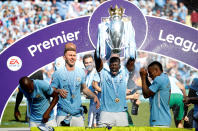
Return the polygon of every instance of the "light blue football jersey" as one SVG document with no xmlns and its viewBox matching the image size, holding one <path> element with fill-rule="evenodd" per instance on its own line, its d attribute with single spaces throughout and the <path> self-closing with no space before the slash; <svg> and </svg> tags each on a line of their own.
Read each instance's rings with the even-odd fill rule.
<svg viewBox="0 0 198 131">
<path fill-rule="evenodd" d="M 46 82 L 42 80 L 33 80 L 34 86 L 34 91 L 30 94 L 26 93 L 20 86 L 19 89 L 24 94 L 28 101 L 30 110 L 30 121 L 37 122 L 41 122 L 42 120 L 43 115 L 50 105 L 50 101 L 49 97 L 53 92 L 53 88 L 49 87 L 49 84 Z M 50 114 L 50 120 L 54 118 L 54 114 L 52 109 L 52 112 Z"/>
<path fill-rule="evenodd" d="M 71 71 L 68 71 L 65 66 L 55 71 L 55 72 L 52 77 L 52 82 L 50 86 L 53 87 L 60 89 L 65 89 L 68 93 L 67 97 L 64 99 L 59 96 L 59 99 L 57 107 L 57 116 L 66 116 L 67 114 L 71 114 L 77 116 L 83 115 L 81 114 L 83 113 L 78 110 L 81 110 L 81 95 L 80 93 L 82 84 L 85 84 L 85 74 L 84 70 L 76 66 L 75 65 L 75 70 Z M 78 112 L 80 113 L 77 113 Z"/>
<path fill-rule="evenodd" d="M 169 92 L 171 88 L 169 79 L 167 75 L 163 73 L 161 73 L 161 75 L 156 77 L 153 82 L 149 88 L 151 91 L 155 93 L 154 96 L 153 96 L 149 98 L 150 102 L 150 125 L 153 126 L 170 126 L 171 124 L 171 117 L 169 104 L 169 100 L 170 92 Z"/>
<path fill-rule="evenodd" d="M 109 70 L 105 68 L 103 68 L 100 72 L 98 76 L 97 73 L 94 77 L 94 81 L 100 82 L 101 92 L 101 111 L 112 112 L 122 112 L 127 110 L 126 97 L 126 93 L 127 85 L 129 74 L 128 70 L 125 68 L 121 68 L 116 76 L 112 76 Z M 117 97 L 119 100 L 119 102 L 114 101 Z"/>
</svg>

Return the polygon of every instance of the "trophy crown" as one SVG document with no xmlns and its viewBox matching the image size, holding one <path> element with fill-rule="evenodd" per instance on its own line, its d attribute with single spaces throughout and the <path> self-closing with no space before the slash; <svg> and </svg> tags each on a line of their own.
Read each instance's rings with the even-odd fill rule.
<svg viewBox="0 0 198 131">
<path fill-rule="evenodd" d="M 111 17 L 115 15 L 121 16 L 121 18 L 124 12 L 124 8 L 120 7 L 119 9 L 117 5 L 115 5 L 115 8 L 112 8 L 112 5 L 109 9 L 109 13 Z"/>
</svg>

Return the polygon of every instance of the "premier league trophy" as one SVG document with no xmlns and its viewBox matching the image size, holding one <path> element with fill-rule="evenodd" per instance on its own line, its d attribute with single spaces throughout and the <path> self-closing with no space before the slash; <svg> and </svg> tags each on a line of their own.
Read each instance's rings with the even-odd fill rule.
<svg viewBox="0 0 198 131">
<path fill-rule="evenodd" d="M 117 5 L 116 5 L 114 9 L 113 10 L 112 5 L 109 10 L 110 18 L 109 17 L 110 21 L 109 28 L 107 30 L 108 36 L 107 43 L 111 49 L 112 53 L 120 53 L 122 48 L 123 48 L 122 38 L 124 30 L 124 23 L 122 19 L 122 16 L 124 12 L 124 9 L 122 7 L 120 8 L 119 9 Z"/>
<path fill-rule="evenodd" d="M 128 57 L 135 58 L 136 49 L 135 36 L 135 32 L 131 22 L 131 17 L 128 16 L 124 14 L 125 9 L 121 7 L 119 9 L 117 5 L 116 4 L 114 9 L 112 6 L 109 9 L 109 17 L 103 17 L 101 18 L 101 22 L 98 26 L 98 32 L 97 51 L 97 57 L 99 56 L 102 58 L 108 59 L 109 58 L 111 53 L 114 53 L 121 54 L 122 49 L 124 49 L 124 57 Z"/>
</svg>

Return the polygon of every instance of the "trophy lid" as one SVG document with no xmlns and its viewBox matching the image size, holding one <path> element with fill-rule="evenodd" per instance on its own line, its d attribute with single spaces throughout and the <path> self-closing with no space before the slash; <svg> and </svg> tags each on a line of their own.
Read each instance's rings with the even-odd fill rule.
<svg viewBox="0 0 198 131">
<path fill-rule="evenodd" d="M 109 13 L 111 17 L 115 15 L 123 17 L 122 16 L 123 14 L 125 9 L 121 7 L 119 9 L 116 3 L 115 8 L 112 8 L 112 5 L 109 9 Z"/>
</svg>

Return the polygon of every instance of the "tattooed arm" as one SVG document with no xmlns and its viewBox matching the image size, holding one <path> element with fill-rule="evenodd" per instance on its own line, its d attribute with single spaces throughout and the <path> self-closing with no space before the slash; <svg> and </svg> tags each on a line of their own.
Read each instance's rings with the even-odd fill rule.
<svg viewBox="0 0 198 131">
<path fill-rule="evenodd" d="M 94 101 L 96 104 L 96 106 L 97 110 L 100 106 L 100 103 L 97 97 L 86 85 L 87 84 L 83 84 L 81 85 L 82 87 L 82 92 L 86 95 L 89 97 L 87 98 L 94 99 Z"/>
</svg>

